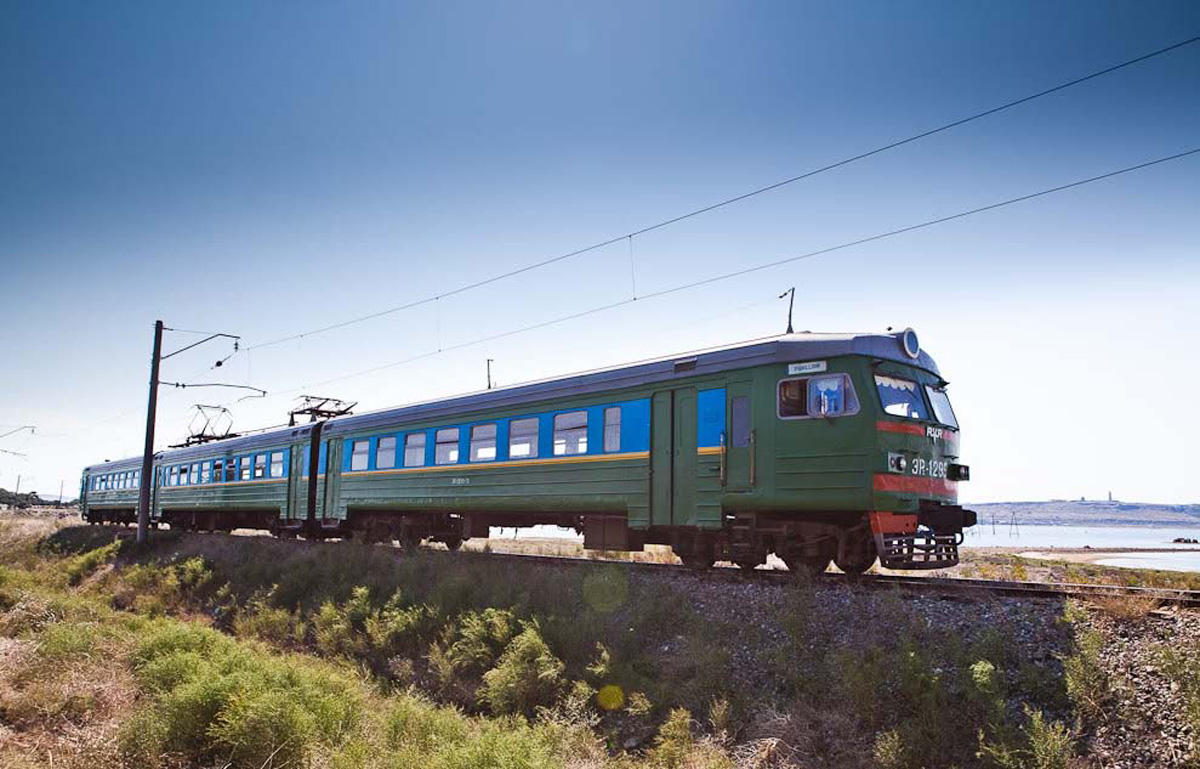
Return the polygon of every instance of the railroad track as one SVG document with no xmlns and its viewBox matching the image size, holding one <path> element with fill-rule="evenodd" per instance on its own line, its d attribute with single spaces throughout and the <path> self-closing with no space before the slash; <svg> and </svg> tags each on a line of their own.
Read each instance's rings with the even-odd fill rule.
<svg viewBox="0 0 1200 769">
<path fill-rule="evenodd" d="M 814 579 L 817 584 L 846 584 L 857 588 L 874 589 L 891 588 L 914 592 L 937 593 L 947 596 L 976 597 L 985 594 L 1031 598 L 1104 598 L 1134 596 L 1173 606 L 1200 607 L 1200 590 L 1192 590 L 1096 584 L 1012 581 L 889 574 L 868 574 L 852 577 L 839 573 L 827 572 Z M 759 569 L 747 572 L 733 566 L 719 566 L 700 573 L 676 564 L 571 556 L 555 556 L 507 552 L 463 550 L 457 554 L 422 548 L 427 555 L 463 559 L 470 558 L 516 560 L 561 568 L 569 568 L 585 564 L 622 566 L 632 570 L 650 572 L 669 577 L 718 579 L 734 582 L 794 583 L 797 576 L 785 570 Z M 122 530 L 117 535 L 133 536 Z"/>
<path fill-rule="evenodd" d="M 1032 598 L 1105 598 L 1134 596 L 1173 606 L 1200 607 L 1200 591 L 1176 589 L 1096 584 L 1031 582 L 888 574 L 866 574 L 853 578 L 840 573 L 828 572 L 814 579 L 817 584 L 845 584 L 868 589 L 888 588 L 966 597 L 984 594 Z M 679 565 L 611 559 L 490 552 L 485 554 L 468 551 L 452 555 L 458 557 L 508 558 L 554 566 L 568 567 L 582 563 L 620 565 L 636 570 L 681 577 L 698 577 L 740 582 L 794 583 L 797 577 L 789 571 L 762 569 L 746 572 L 734 567 L 718 567 L 702 572 L 693 571 Z"/>
</svg>

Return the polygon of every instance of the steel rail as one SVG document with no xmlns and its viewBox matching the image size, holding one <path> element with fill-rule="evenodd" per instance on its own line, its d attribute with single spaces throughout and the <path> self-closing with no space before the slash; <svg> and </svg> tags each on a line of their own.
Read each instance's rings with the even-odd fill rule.
<svg viewBox="0 0 1200 769">
<path fill-rule="evenodd" d="M 1176 606 L 1200 607 L 1200 590 L 1193 590 L 1087 583 L 1068 583 L 978 579 L 888 574 L 865 574 L 856 576 L 827 572 L 811 579 L 813 584 L 841 585 L 874 589 L 889 588 L 970 596 L 987 593 L 1012 597 L 1041 598 L 1096 598 L 1133 596 Z M 796 575 L 787 571 L 771 569 L 742 570 L 735 567 L 715 567 L 705 571 L 692 570 L 677 564 L 646 562 L 617 559 L 538 555 L 490 551 L 486 553 L 467 551 L 453 556 L 508 558 L 555 566 L 569 566 L 583 563 L 624 566 L 634 570 L 654 572 L 678 577 L 709 578 L 731 581 L 794 584 L 798 581 Z"/>
</svg>

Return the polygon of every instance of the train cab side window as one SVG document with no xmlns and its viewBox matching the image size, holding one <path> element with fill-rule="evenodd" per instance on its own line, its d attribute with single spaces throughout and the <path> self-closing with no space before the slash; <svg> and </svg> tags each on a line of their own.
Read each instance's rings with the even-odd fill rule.
<svg viewBox="0 0 1200 769">
<path fill-rule="evenodd" d="M 509 427 L 509 459 L 523 459 L 536 458 L 538 454 L 538 445 L 539 423 L 538 417 L 511 420 Z"/>
<path fill-rule="evenodd" d="M 778 416 L 782 418 L 799 418 L 809 416 L 808 405 L 808 379 L 787 379 L 780 381 L 778 388 Z"/>
<path fill-rule="evenodd" d="M 471 428 L 470 439 L 470 461 L 474 462 L 487 461 L 492 461 L 496 459 L 497 426 L 494 422 L 490 424 L 476 425 Z"/>
<path fill-rule="evenodd" d="M 809 380 L 808 391 L 808 410 L 811 415 L 822 417 L 835 417 L 859 412 L 859 406 L 853 386 L 848 376 L 844 374 L 835 374 L 827 376 L 815 377 Z"/>
<path fill-rule="evenodd" d="M 435 464 L 439 465 L 456 464 L 459 460 L 459 428 L 443 428 L 436 431 L 435 446 Z"/>
<path fill-rule="evenodd" d="M 554 419 L 553 450 L 555 456 L 565 456 L 585 454 L 588 448 L 587 437 L 587 411 L 576 411 L 555 415 Z"/>
<path fill-rule="evenodd" d="M 915 382 L 909 380 L 876 374 L 874 378 L 884 412 L 890 415 L 913 419 L 928 420 L 929 416 L 919 390 Z"/>
<path fill-rule="evenodd" d="M 256 454 L 254 457 L 254 478 L 257 479 L 264 478 L 266 474 L 266 456 L 263 454 Z"/>
<path fill-rule="evenodd" d="M 284 475 L 284 456 L 283 452 L 272 452 L 270 455 L 270 477 L 275 478 L 282 478 Z"/>
<path fill-rule="evenodd" d="M 393 436 L 379 438 L 376 451 L 376 469 L 390 469 L 395 467 L 396 463 L 396 438 Z"/>
<path fill-rule="evenodd" d="M 616 452 L 620 451 L 621 443 L 621 411 L 620 407 L 607 407 L 604 411 L 603 452 Z"/>
<path fill-rule="evenodd" d="M 420 467 L 425 465 L 426 451 L 426 434 L 423 432 L 409 433 L 405 438 L 404 467 Z"/>
<path fill-rule="evenodd" d="M 355 471 L 364 470 L 368 469 L 369 463 L 369 452 L 370 442 L 367 440 L 353 441 L 350 465 L 350 470 Z"/>
</svg>

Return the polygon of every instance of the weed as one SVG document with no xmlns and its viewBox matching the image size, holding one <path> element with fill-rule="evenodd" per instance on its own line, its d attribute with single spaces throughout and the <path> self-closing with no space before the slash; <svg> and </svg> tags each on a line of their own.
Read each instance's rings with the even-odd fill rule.
<svg viewBox="0 0 1200 769">
<path fill-rule="evenodd" d="M 122 541 L 118 540 L 91 550 L 68 561 L 63 570 L 66 575 L 70 585 L 76 585 L 102 565 L 115 558 L 122 548 Z"/>
<path fill-rule="evenodd" d="M 525 622 L 521 631 L 507 646 L 494 667 L 485 673 L 479 695 L 481 700 L 491 707 L 492 712 L 500 714 L 517 713 L 531 714 L 536 707 L 552 704 L 562 690 L 564 664 L 553 655 L 543 639 L 535 622 Z"/>
</svg>

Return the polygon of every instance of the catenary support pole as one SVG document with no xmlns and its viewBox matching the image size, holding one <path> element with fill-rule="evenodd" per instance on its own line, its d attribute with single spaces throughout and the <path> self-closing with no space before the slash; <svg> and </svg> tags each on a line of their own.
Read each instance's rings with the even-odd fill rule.
<svg viewBox="0 0 1200 769">
<path fill-rule="evenodd" d="M 165 324 L 158 319 L 155 323 L 155 331 L 149 383 L 149 390 L 143 459 L 139 480 L 137 543 L 144 544 L 147 540 L 150 517 L 150 508 L 151 492 L 155 481 L 153 473 L 153 449 L 163 329 Z"/>
</svg>

